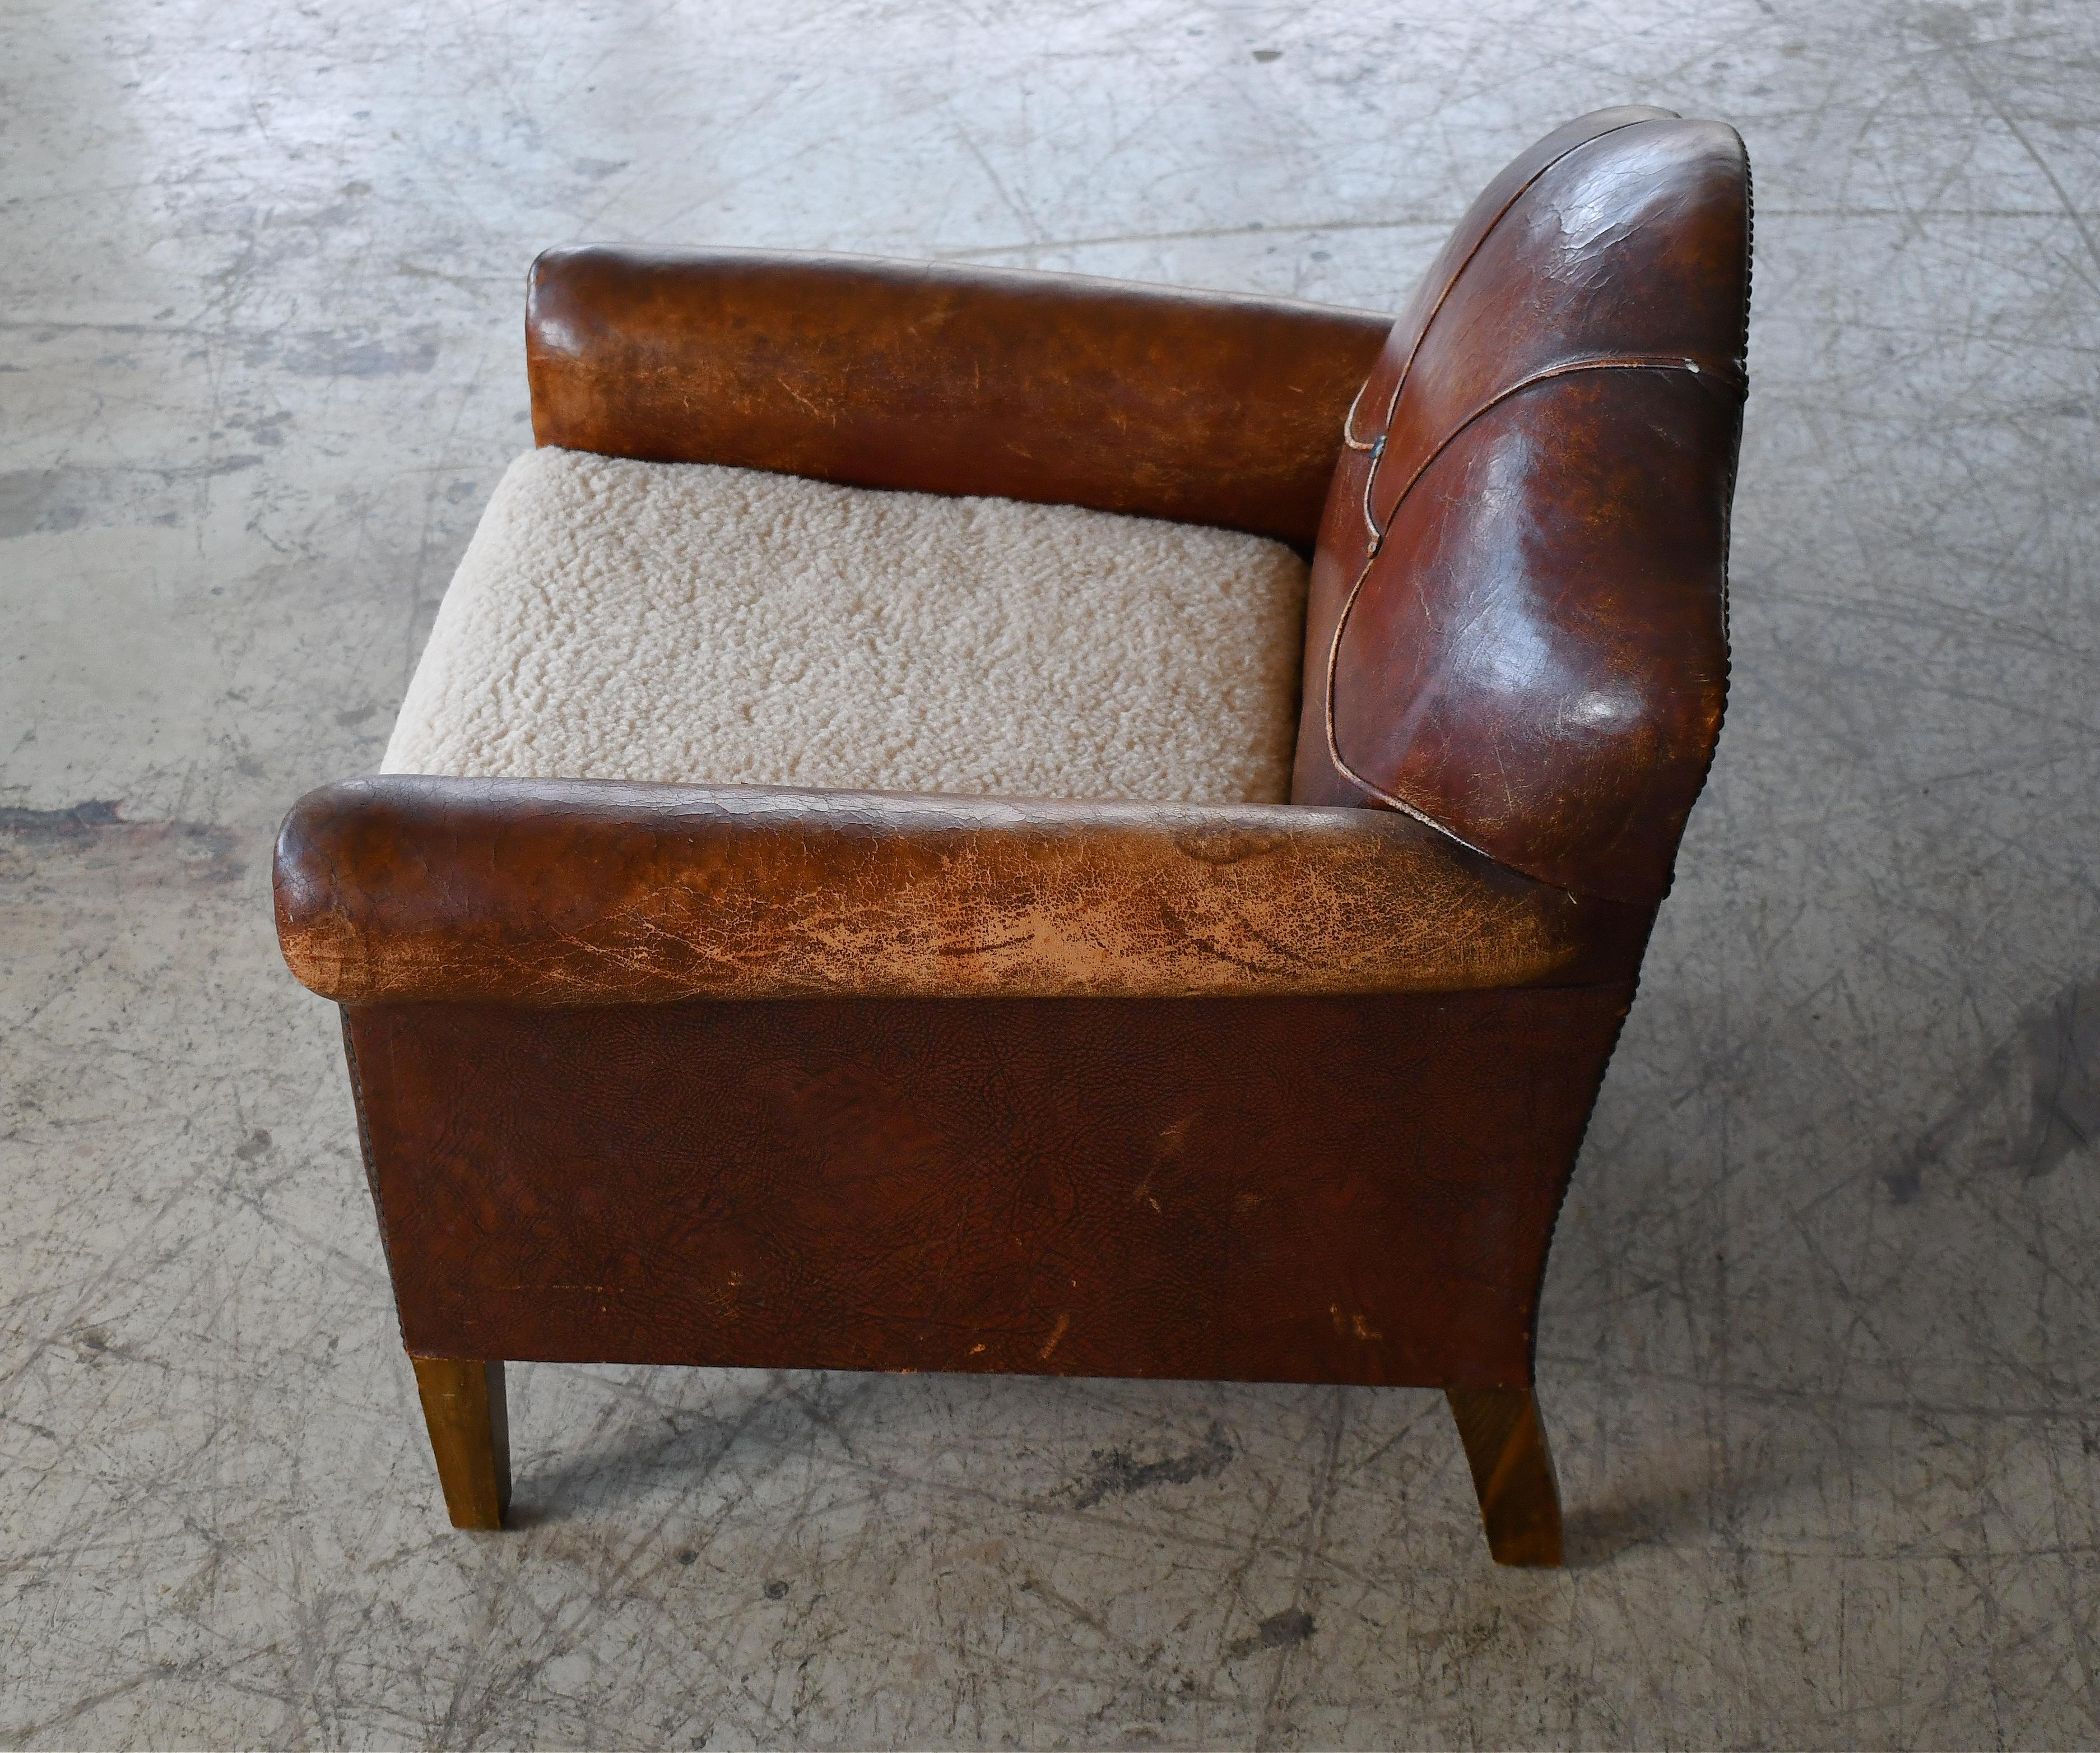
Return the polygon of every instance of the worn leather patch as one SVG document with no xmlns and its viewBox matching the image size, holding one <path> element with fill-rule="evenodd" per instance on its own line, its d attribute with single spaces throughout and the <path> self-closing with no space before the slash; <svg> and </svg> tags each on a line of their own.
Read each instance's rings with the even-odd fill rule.
<svg viewBox="0 0 2100 1753">
<path fill-rule="evenodd" d="M 1079 803 L 584 781 L 393 777 L 351 781 L 309 794 L 287 816 L 276 853 L 280 941 L 293 971 L 313 990 L 346 1003 L 389 999 L 498 1000 L 539 1005 L 801 996 L 1170 996 L 1423 991 L 1581 982 L 1636 965 L 1651 910 L 1580 899 L 1515 875 L 1408 819 L 1377 811 L 1278 806 Z"/>
</svg>

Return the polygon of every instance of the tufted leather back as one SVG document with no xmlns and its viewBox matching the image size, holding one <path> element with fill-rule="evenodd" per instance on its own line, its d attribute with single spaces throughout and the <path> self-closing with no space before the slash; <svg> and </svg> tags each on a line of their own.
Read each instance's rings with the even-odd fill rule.
<svg viewBox="0 0 2100 1753">
<path fill-rule="evenodd" d="M 1749 179 L 1742 142 L 1727 126 L 1632 106 L 1592 113 L 1546 137 L 1502 171 L 1467 215 L 1398 321 L 1357 403 L 1324 514 L 1313 572 L 1294 801 L 1379 805 L 1414 814 L 1513 869 L 1580 894 L 1645 903 L 1665 892 L 1686 816 L 1705 778 L 1723 712 L 1727 679 L 1726 567 L 1729 508 L 1740 439 L 1749 270 Z"/>
</svg>

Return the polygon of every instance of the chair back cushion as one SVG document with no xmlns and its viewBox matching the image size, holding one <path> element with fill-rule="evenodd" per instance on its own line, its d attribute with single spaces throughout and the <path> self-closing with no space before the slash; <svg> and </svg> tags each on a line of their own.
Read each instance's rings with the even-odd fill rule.
<svg viewBox="0 0 2100 1753">
<path fill-rule="evenodd" d="M 1679 836 L 1712 757 L 1727 684 L 1726 554 L 1744 386 L 1750 240 L 1749 167 L 1740 138 L 1727 126 L 1634 107 L 1596 112 L 1543 139 L 1500 174 L 1465 218 L 1400 319 L 1352 412 L 1323 519 L 1312 582 L 1294 801 L 1379 805 L 1414 814 L 1515 870 L 1578 893 L 1646 902 L 1666 890 Z"/>
</svg>

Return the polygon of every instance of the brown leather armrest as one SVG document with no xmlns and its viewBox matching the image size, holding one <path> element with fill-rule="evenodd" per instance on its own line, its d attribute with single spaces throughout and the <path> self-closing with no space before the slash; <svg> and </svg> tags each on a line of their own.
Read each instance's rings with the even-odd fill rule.
<svg viewBox="0 0 2100 1753">
<path fill-rule="evenodd" d="M 536 436 L 540 444 L 656 461 L 730 464 L 865 486 L 1062 503 L 1239 528 L 1311 546 L 1338 453 L 1343 417 L 1384 343 L 1391 317 L 1299 302 L 1183 291 L 1072 276 L 853 257 L 717 249 L 668 254 L 596 247 L 549 250 L 531 274 L 526 335 Z"/>
<path fill-rule="evenodd" d="M 423 999 L 567 1005 L 812 996 L 1150 996 L 1445 991 L 1623 978 L 1636 965 L 1652 912 L 1574 898 L 1509 872 L 1402 815 L 1347 808 L 1030 801 L 747 787 L 394 776 L 345 782 L 309 793 L 288 815 L 276 848 L 276 891 L 280 942 L 293 974 L 315 991 L 343 1002 Z"/>
</svg>

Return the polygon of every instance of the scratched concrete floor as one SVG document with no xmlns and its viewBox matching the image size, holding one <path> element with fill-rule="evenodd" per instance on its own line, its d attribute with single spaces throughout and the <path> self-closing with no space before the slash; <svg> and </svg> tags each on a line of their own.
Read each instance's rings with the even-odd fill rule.
<svg viewBox="0 0 2100 1753">
<path fill-rule="evenodd" d="M 1811 0 L 1453 0 L 1333 8 L 1185 0 L 280 5 L 249 0 L 15 0 L 0 15 L 0 1740 L 15 1746 L 1012 1744 L 2040 1746 L 2100 1743 L 2100 11 L 2072 0 L 1963 6 Z M 292 797 L 373 764 L 440 592 L 505 460 L 528 442 L 518 321 L 527 258 L 562 240 L 708 241 L 941 255 L 1394 306 L 1481 181 L 1549 123 L 1624 99 L 1731 118 L 1749 138 L 1759 187 L 1753 393 L 1737 519 L 1736 691 L 1725 740 L 1581 1167 L 1548 1282 L 1542 1365 L 1578 1561 L 1560 1575 L 1499 1574 L 1487 1565 L 1455 1439 L 1433 1394 L 520 1367 L 513 1373 L 521 1532 L 468 1538 L 443 1526 L 357 1164 L 333 1016 L 280 969 L 267 917 L 267 845 Z"/>
</svg>

